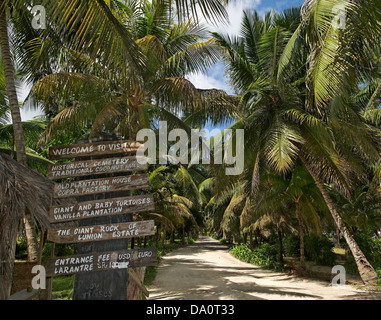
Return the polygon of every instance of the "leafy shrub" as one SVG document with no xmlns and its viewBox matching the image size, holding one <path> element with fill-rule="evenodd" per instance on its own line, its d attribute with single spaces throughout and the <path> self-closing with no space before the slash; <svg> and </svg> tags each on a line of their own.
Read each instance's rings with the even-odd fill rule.
<svg viewBox="0 0 381 320">
<path fill-rule="evenodd" d="M 334 245 L 328 238 L 324 236 L 309 235 L 305 237 L 305 255 L 306 259 L 311 261 L 317 264 L 332 266 L 335 264 L 336 257 L 332 250 Z"/>
<path fill-rule="evenodd" d="M 299 235 L 295 234 L 290 234 L 283 240 L 284 252 L 286 256 L 291 257 L 299 257 L 300 255 L 300 239 Z"/>
<path fill-rule="evenodd" d="M 279 263 L 278 265 L 279 248 L 277 245 L 273 245 L 269 243 L 264 243 L 261 247 L 251 250 L 247 244 L 243 244 L 235 246 L 230 250 L 231 254 L 237 258 L 243 261 L 251 263 L 257 265 L 264 266 L 281 270 Z"/>
<path fill-rule="evenodd" d="M 316 264 L 320 264 L 330 266 L 334 266 L 336 258 L 335 253 L 331 252 L 334 245 L 326 236 L 308 235 L 304 236 L 304 246 L 305 256 L 306 260 L 312 261 Z M 286 256 L 295 257 L 300 257 L 300 238 L 298 234 L 293 234 L 286 237 L 283 243 Z"/>
<path fill-rule="evenodd" d="M 231 254 L 232 254 L 239 259 L 246 262 L 251 262 L 253 254 L 253 252 L 249 247 L 247 244 L 243 244 L 235 246 L 230 250 Z"/>
<path fill-rule="evenodd" d="M 27 246 L 26 237 L 21 235 L 19 235 L 17 239 L 16 246 L 16 250 L 15 255 L 16 259 L 26 259 L 28 254 L 27 251 Z"/>
<path fill-rule="evenodd" d="M 63 256 L 76 254 L 76 245 L 58 244 L 59 243 L 55 244 L 54 251 L 55 256 Z M 50 257 L 51 245 L 53 244 L 49 242 L 47 243 L 45 243 L 43 250 L 42 257 L 42 261 L 46 261 L 45 260 Z"/>
<path fill-rule="evenodd" d="M 278 261 L 278 259 L 279 249 L 277 245 L 273 245 L 269 243 L 263 243 L 261 247 L 254 250 L 254 254 L 259 264 L 266 265 L 272 265 Z"/>
</svg>

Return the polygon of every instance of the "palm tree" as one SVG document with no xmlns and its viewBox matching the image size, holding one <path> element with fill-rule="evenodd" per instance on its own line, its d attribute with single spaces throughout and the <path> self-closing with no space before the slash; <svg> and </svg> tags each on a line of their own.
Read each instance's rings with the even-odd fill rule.
<svg viewBox="0 0 381 320">
<path fill-rule="evenodd" d="M 38 143 L 41 135 L 44 131 L 46 127 L 46 120 L 37 117 L 37 118 L 30 120 L 22 122 L 22 126 L 25 136 L 25 145 L 26 149 L 27 163 L 29 168 L 37 169 L 41 174 L 47 174 L 48 165 L 52 163 L 52 162 L 43 156 L 41 148 L 38 147 Z M 8 154 L 13 158 L 15 158 L 15 144 L 13 124 L 5 123 L 2 126 L 0 123 L 0 152 L 3 153 Z"/>
<path fill-rule="evenodd" d="M 305 94 L 304 77 L 308 80 L 311 75 L 311 69 L 305 70 L 303 61 L 313 60 L 306 54 L 309 48 L 302 44 L 299 35 L 306 22 L 304 19 L 293 34 L 288 29 L 273 24 L 270 28 L 260 34 L 249 32 L 265 24 L 254 13 L 250 19 L 245 17 L 242 26 L 242 37 L 233 41 L 221 35 L 215 35 L 221 46 L 225 48 L 229 74 L 232 82 L 241 94 L 243 120 L 239 121 L 235 126 L 245 126 L 247 137 L 245 150 L 253 163 L 246 172 L 247 178 L 251 177 L 253 193 L 257 191 L 260 179 L 261 165 L 268 166 L 283 174 L 290 172 L 296 160 L 300 159 L 316 183 L 336 224 L 344 236 L 355 258 L 364 283 L 371 283 L 378 277 L 363 254 L 342 220 L 326 189 L 324 181 L 330 184 L 351 195 L 351 185 L 355 182 L 353 177 L 358 177 L 363 182 L 366 177 L 366 171 L 371 162 L 378 161 L 379 151 L 373 129 L 367 126 L 347 95 L 342 98 L 336 97 L 324 102 L 324 106 L 316 100 L 316 109 L 311 108 L 311 96 L 309 90 Z M 291 51 L 298 59 L 291 59 Z M 336 78 L 332 77 L 329 79 L 334 82 Z M 312 99 L 316 99 L 316 90 Z M 343 130 L 349 134 L 342 135 Z M 352 168 L 348 163 L 353 163 Z"/>
<path fill-rule="evenodd" d="M 273 205 L 277 203 L 281 206 L 285 207 L 295 212 L 292 218 L 296 217 L 297 225 L 297 229 L 299 234 L 300 244 L 300 262 L 303 267 L 305 256 L 304 249 L 304 236 L 306 232 L 313 232 L 314 234 L 321 235 L 322 231 L 323 221 L 326 220 L 326 214 L 328 210 L 322 197 L 312 178 L 304 167 L 300 165 L 296 165 L 292 170 L 290 174 L 285 177 L 279 177 L 271 180 L 274 194 L 273 194 L 271 199 L 267 199 L 267 202 L 272 202 Z M 290 217 L 290 211 L 287 216 Z M 286 220 L 290 222 L 290 219 Z"/>
<path fill-rule="evenodd" d="M 290 55 L 290 48 L 294 49 L 298 36 L 309 45 L 307 78 L 306 109 L 320 114 L 320 118 L 330 116 L 334 113 L 347 112 L 351 117 L 339 116 L 336 123 L 332 123 L 332 130 L 346 129 L 350 136 L 336 135 L 336 141 L 349 140 L 357 145 L 360 141 L 365 144 L 365 135 L 372 140 L 369 130 L 365 130 L 364 122 L 359 115 L 354 113 L 352 108 L 347 105 L 352 92 L 358 88 L 359 83 L 366 77 L 369 64 L 374 58 L 378 61 L 380 28 L 378 23 L 381 12 L 375 2 L 345 1 L 306 1 L 304 6 L 302 22 L 285 50 L 285 57 Z M 344 236 L 354 257 L 364 282 L 371 283 L 377 278 L 377 274 L 366 259 L 339 215 L 322 182 L 323 181 L 312 164 L 314 160 L 310 159 L 304 154 L 298 155 L 313 177 L 325 200 L 339 229 Z M 379 149 L 368 144 L 359 150 L 373 161 L 378 161 Z M 342 26 L 338 27 L 333 22 L 337 13 L 334 9 L 341 5 L 342 14 L 341 18 Z M 344 154 L 347 160 L 358 160 L 356 152 L 353 148 Z M 342 153 L 344 149 L 339 145 L 338 150 Z M 350 134 L 355 131 L 356 137 Z M 283 60 L 279 63 L 283 68 Z M 347 193 L 352 197 L 352 192 Z"/>
<path fill-rule="evenodd" d="M 80 63 L 79 67 L 69 67 L 61 72 L 45 76 L 35 84 L 33 91 L 36 98 L 47 103 L 51 103 L 51 92 L 57 92 L 56 100 L 68 102 L 52 120 L 46 131 L 45 140 L 49 139 L 51 132 L 66 128 L 91 127 L 90 137 L 105 130 L 120 132 L 133 139 L 138 129 L 151 126 L 150 121 L 154 115 L 164 117 L 173 123 L 184 126 L 184 122 L 178 120 L 173 114 L 188 110 L 203 110 L 208 106 L 210 118 L 214 115 L 217 119 L 221 118 L 221 110 L 232 110 L 235 105 L 235 99 L 222 92 L 215 90 L 198 90 L 184 76 L 191 72 L 204 71 L 219 58 L 219 51 L 213 39 L 207 39 L 205 30 L 191 21 L 174 25 L 170 24 L 169 8 L 160 3 L 146 1 L 142 6 L 132 5 L 114 13 L 126 25 L 118 25 L 133 37 L 137 45 L 137 49 L 144 58 L 145 63 L 133 71 L 123 70 L 117 62 L 101 58 L 95 59 L 80 52 L 70 49 L 66 49 L 67 58 Z M 189 131 L 190 127 L 185 127 Z"/>
<path fill-rule="evenodd" d="M 168 230 L 171 234 L 171 240 L 173 240 L 176 229 L 182 228 L 182 241 L 185 242 L 185 232 L 188 225 L 197 233 L 201 225 L 201 205 L 202 199 L 197 187 L 197 182 L 203 175 L 201 168 L 186 168 L 180 164 L 178 165 L 160 166 L 154 169 L 150 174 L 150 187 L 154 193 L 157 205 L 156 205 L 155 212 L 144 214 L 141 216 L 154 217 L 157 223 L 156 224 L 160 230 L 157 234 L 158 238 L 162 232 L 162 241 L 164 241 Z"/>
<path fill-rule="evenodd" d="M 18 162 L 23 166 L 27 166 L 27 160 L 25 147 L 24 134 L 22 126 L 21 115 L 16 91 L 14 67 L 11 52 L 8 31 L 8 5 L 12 5 L 12 1 L 2 0 L 0 3 L 0 39 L 2 63 L 4 74 L 7 96 L 10 109 L 13 126 L 13 132 L 14 142 L 16 149 L 16 157 Z M 31 217 L 30 213 L 26 212 L 24 220 L 25 231 L 27 236 L 28 258 L 31 261 L 37 260 L 37 241 L 35 235 L 34 221 Z M 20 4 L 16 2 L 14 8 L 20 8 Z"/>
<path fill-rule="evenodd" d="M 14 126 L 14 133 L 17 158 L 18 162 L 25 166 L 26 166 L 26 158 L 24 138 L 21 122 L 21 115 L 19 106 L 14 78 L 14 67 L 12 60 L 8 31 L 7 11 L 8 5 L 8 1 L 2 0 L 0 3 L 0 39 L 2 63 L 3 67 L 7 94 L 12 117 L 12 122 Z"/>
</svg>

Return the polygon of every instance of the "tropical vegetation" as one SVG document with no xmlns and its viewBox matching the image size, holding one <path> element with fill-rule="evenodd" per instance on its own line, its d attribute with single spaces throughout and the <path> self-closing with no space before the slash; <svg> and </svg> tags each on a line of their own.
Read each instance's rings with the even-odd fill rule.
<svg viewBox="0 0 381 320">
<path fill-rule="evenodd" d="M 247 261 L 276 268 L 284 268 L 287 257 L 297 257 L 300 266 L 305 267 L 307 261 L 332 266 L 335 262 L 333 247 L 345 247 L 347 269 L 358 273 L 365 284 L 375 284 L 381 272 L 380 228 L 381 206 L 381 111 L 381 10 L 376 1 L 308 0 L 299 8 L 294 7 L 280 12 L 267 12 L 263 17 L 256 11 L 244 11 L 239 35 L 211 32 L 201 22 L 201 14 L 208 22 L 227 21 L 225 2 L 218 0 L 183 1 L 159 0 L 99 0 L 41 1 L 50 19 L 45 30 L 36 30 L 31 26 L 32 15 L 25 1 L 1 0 L 0 5 L 0 151 L 46 176 L 49 147 L 74 143 L 80 139 L 89 139 L 116 132 L 133 141 L 140 128 L 157 130 L 159 121 L 166 120 L 169 128 L 183 128 L 189 133 L 204 126 L 229 126 L 233 131 L 232 137 L 222 140 L 225 146 L 235 139 L 234 129 L 244 129 L 244 171 L 239 175 L 226 175 L 226 166 L 214 163 L 193 165 L 168 161 L 168 165 L 149 165 L 150 191 L 155 196 L 155 211 L 136 214 L 138 219 L 155 219 L 156 236 L 137 245 L 144 246 L 149 241 L 157 246 L 190 238 L 200 233 L 209 233 L 236 245 L 232 250 L 233 254 Z M 45 234 L 26 209 L 23 214 L 25 242 L 17 242 L 17 224 L 0 206 L 0 230 L 11 221 L 13 226 L 12 250 L 0 254 L 8 261 L 14 249 L 18 255 L 25 248 L 28 260 L 37 261 L 38 235 Z M 205 73 L 215 62 L 224 62 L 228 80 L 234 95 L 215 89 L 200 89 L 188 79 L 193 72 Z M 22 122 L 16 87 L 23 81 L 29 82 L 32 89 L 24 104 L 44 111 L 44 117 Z M 210 138 L 212 154 L 216 136 Z"/>
</svg>

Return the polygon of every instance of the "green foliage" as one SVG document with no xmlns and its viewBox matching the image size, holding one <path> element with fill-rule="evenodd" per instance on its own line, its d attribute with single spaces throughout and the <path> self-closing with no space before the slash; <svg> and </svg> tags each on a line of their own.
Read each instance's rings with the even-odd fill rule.
<svg viewBox="0 0 381 320">
<path fill-rule="evenodd" d="M 17 239 L 16 245 L 16 249 L 15 258 L 18 259 L 25 259 L 27 256 L 27 246 L 26 237 L 22 235 L 19 235 Z"/>
<path fill-rule="evenodd" d="M 284 252 L 286 256 L 291 257 L 299 257 L 300 255 L 300 236 L 294 233 L 289 235 L 283 239 Z"/>
<path fill-rule="evenodd" d="M 333 266 L 335 262 L 336 257 L 332 250 L 334 246 L 332 242 L 328 238 L 324 236 L 309 235 L 305 237 L 305 255 L 306 259 L 315 263 L 315 264 Z"/>
<path fill-rule="evenodd" d="M 276 245 L 268 243 L 264 243 L 261 247 L 251 250 L 247 244 L 243 244 L 235 246 L 230 249 L 230 253 L 237 258 L 243 261 L 257 265 L 273 269 L 280 270 L 281 268 L 278 257 L 279 257 L 279 247 Z"/>
<path fill-rule="evenodd" d="M 334 244 L 326 237 L 312 234 L 310 235 L 305 235 L 304 240 L 304 244 L 305 258 L 310 261 L 316 264 L 330 266 L 334 266 L 336 257 L 332 250 Z M 291 234 L 286 237 L 283 242 L 285 255 L 291 257 L 300 257 L 300 239 L 299 235 L 295 234 Z"/>
<path fill-rule="evenodd" d="M 52 300 L 72 300 L 74 291 L 74 287 L 75 275 L 71 275 L 67 276 L 63 276 L 55 277 L 53 278 L 52 289 Z"/>
<path fill-rule="evenodd" d="M 275 266 L 275 265 L 278 260 L 279 247 L 276 245 L 268 243 L 264 243 L 260 248 L 254 249 L 254 256 L 252 260 L 252 263 L 263 265 L 271 267 Z"/>
<path fill-rule="evenodd" d="M 247 244 L 242 244 L 240 245 L 234 246 L 230 251 L 231 255 L 232 254 L 237 258 L 243 261 L 247 262 L 251 262 L 253 255 L 253 251 L 251 250 Z"/>
<path fill-rule="evenodd" d="M 374 268 L 377 272 L 380 278 L 381 272 L 381 239 L 377 237 L 375 238 L 371 236 L 367 233 L 362 231 L 357 231 L 354 235 L 354 237 L 359 246 L 370 263 Z M 359 273 L 355 262 L 353 256 L 346 245 L 346 253 L 347 251 L 346 258 L 345 267 L 348 272 L 353 273 Z"/>
<path fill-rule="evenodd" d="M 76 246 L 74 245 L 59 244 L 57 243 L 54 248 L 54 255 L 57 256 L 63 256 L 76 254 Z M 42 261 L 44 261 L 49 258 L 50 258 L 51 247 L 52 243 L 49 242 L 44 245 L 42 256 Z"/>
</svg>

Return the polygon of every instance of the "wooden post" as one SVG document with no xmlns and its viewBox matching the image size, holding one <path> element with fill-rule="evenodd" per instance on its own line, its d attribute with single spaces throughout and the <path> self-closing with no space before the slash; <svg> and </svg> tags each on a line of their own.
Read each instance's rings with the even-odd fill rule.
<svg viewBox="0 0 381 320">
<path fill-rule="evenodd" d="M 49 178 L 53 180 L 74 177 L 78 180 L 58 183 L 54 187 L 55 196 L 61 198 L 71 198 L 76 197 L 77 203 L 55 206 L 51 206 L 50 217 L 52 223 L 74 222 L 76 226 L 53 228 L 49 230 L 47 238 L 52 241 L 59 243 L 77 243 L 77 255 L 48 261 L 49 267 L 49 274 L 55 275 L 76 273 L 73 300 L 112 300 L 141 299 L 141 291 L 148 293 L 142 284 L 144 278 L 145 268 L 140 266 L 152 265 L 156 259 L 156 250 L 134 250 L 128 251 L 129 239 L 154 234 L 154 221 L 133 221 L 132 213 L 154 209 L 153 195 L 140 195 L 131 197 L 129 190 L 149 187 L 149 178 L 147 174 L 126 175 L 125 172 L 147 170 L 147 165 L 140 162 L 137 157 L 125 156 L 136 151 L 140 144 L 135 142 L 120 140 L 114 135 L 102 136 L 96 143 L 83 140 L 74 145 L 50 148 L 49 153 L 52 159 L 74 158 L 75 162 L 55 164 L 49 167 Z M 129 294 L 128 289 L 132 282 L 136 284 L 140 291 L 140 297 L 136 297 L 137 290 L 133 289 Z M 134 247 L 133 241 L 130 248 Z"/>
<path fill-rule="evenodd" d="M 119 270 L 103 271 L 89 273 L 77 274 L 75 278 L 75 282 L 73 300 L 127 300 L 127 295 L 128 273 L 124 268 Z M 79 254 L 94 252 L 101 252 L 113 250 L 122 250 L 128 248 L 129 239 L 122 239 L 118 240 L 113 240 L 82 243 L 77 243 L 77 250 Z M 132 222 L 132 214 L 114 216 L 98 217 L 79 221 L 79 226 L 84 226 L 126 222 Z M 116 197 L 124 197 L 129 196 L 129 191 L 122 191 L 120 192 L 91 195 L 79 197 L 79 202 Z M 115 137 L 102 137 L 102 140 L 116 140 Z M 94 160 L 96 157 L 92 157 L 88 160 Z M 88 141 L 82 141 L 86 143 Z M 98 157 L 103 157 L 98 155 Z"/>
<path fill-rule="evenodd" d="M 52 300 L 52 285 L 53 279 L 54 278 L 51 277 L 47 278 L 47 291 L 48 289 L 47 296 L 47 300 Z M 55 254 L 54 255 L 55 247 L 55 243 L 51 243 L 50 253 L 50 257 L 53 258 Z"/>
<path fill-rule="evenodd" d="M 128 269 L 129 277 L 129 282 L 127 290 L 127 300 L 141 300 L 142 298 L 142 293 L 144 293 L 146 297 L 149 297 L 149 293 L 143 283 L 144 282 L 144 278 L 146 267 L 142 267 L 138 268 L 130 268 Z"/>
</svg>

